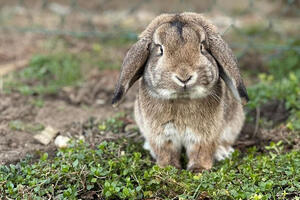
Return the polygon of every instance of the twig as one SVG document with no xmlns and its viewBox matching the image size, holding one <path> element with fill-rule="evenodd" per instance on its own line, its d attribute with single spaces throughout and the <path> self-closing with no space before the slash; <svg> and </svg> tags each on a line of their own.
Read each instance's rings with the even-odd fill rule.
<svg viewBox="0 0 300 200">
<path fill-rule="evenodd" d="M 256 137 L 259 127 L 260 115 L 260 107 L 256 107 L 256 117 L 255 128 L 254 132 L 252 136 L 252 138 Z"/>
</svg>

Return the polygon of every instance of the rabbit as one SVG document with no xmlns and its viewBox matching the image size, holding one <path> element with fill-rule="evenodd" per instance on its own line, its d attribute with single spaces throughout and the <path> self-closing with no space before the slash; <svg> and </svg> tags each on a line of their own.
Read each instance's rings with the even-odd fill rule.
<svg viewBox="0 0 300 200">
<path fill-rule="evenodd" d="M 243 108 L 243 102 L 247 102 L 249 98 L 238 68 L 236 59 L 228 45 L 218 33 L 216 27 L 201 14 L 186 12 L 178 14 L 163 14 L 155 18 L 141 34 L 138 41 L 129 49 L 124 59 L 112 101 L 113 106 L 117 106 L 131 86 L 137 81 L 139 85 L 134 108 L 135 120 L 145 140 L 144 148 L 149 150 L 158 165 L 162 167 L 169 165 L 181 168 L 180 157 L 181 152 L 184 147 L 188 158 L 187 169 L 195 172 L 211 169 L 215 160 L 221 160 L 227 158 L 234 151 L 232 147 L 243 125 L 245 118 Z"/>
</svg>

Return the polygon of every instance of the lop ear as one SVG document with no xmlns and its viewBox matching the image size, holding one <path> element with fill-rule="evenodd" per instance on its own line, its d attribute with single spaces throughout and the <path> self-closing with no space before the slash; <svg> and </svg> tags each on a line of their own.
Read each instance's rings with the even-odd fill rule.
<svg viewBox="0 0 300 200">
<path fill-rule="evenodd" d="M 222 38 L 218 33 L 215 26 L 208 21 L 203 15 L 195 13 L 186 12 L 181 15 L 187 23 L 196 24 L 203 28 L 206 36 L 206 41 L 208 45 L 208 50 L 214 58 L 218 64 L 220 76 L 228 87 L 234 96 L 238 101 L 241 101 L 241 98 L 247 100 L 248 102 L 249 98 L 238 68 L 236 59 L 228 45 Z M 202 29 L 198 31 L 203 31 Z"/>
<path fill-rule="evenodd" d="M 209 45 L 209 49 L 213 57 L 214 57 L 218 64 L 220 77 L 221 77 L 234 96 L 240 102 L 242 97 L 247 102 L 249 99 L 246 89 L 239 71 L 236 59 L 232 51 L 229 47 L 227 43 L 222 39 L 220 35 L 209 30 L 205 32 L 207 32 L 208 41 Z"/>
<path fill-rule="evenodd" d="M 112 101 L 113 106 L 117 106 L 121 100 L 128 90 L 134 83 L 137 80 L 142 76 L 144 69 L 145 64 L 146 64 L 149 53 L 149 45 L 151 41 L 147 39 L 142 38 L 134 44 L 128 51 L 123 61 L 119 78 L 117 85 L 116 84 L 114 95 Z"/>
</svg>

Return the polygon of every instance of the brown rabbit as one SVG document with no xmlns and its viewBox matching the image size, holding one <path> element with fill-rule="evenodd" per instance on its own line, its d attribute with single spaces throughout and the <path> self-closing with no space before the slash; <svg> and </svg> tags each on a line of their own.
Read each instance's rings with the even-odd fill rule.
<svg viewBox="0 0 300 200">
<path fill-rule="evenodd" d="M 189 159 L 188 170 L 196 171 L 212 168 L 214 158 L 220 160 L 229 156 L 233 151 L 232 146 L 243 125 L 244 119 L 244 114 L 240 98 L 248 100 L 248 96 L 239 71 L 236 60 L 231 50 L 218 33 L 212 24 L 200 14 L 192 13 L 182 13 L 180 14 L 164 14 L 155 18 L 141 35 L 139 40 L 132 46 L 125 57 L 113 99 L 113 104 L 117 105 L 132 85 L 139 79 L 139 91 L 135 103 L 135 115 L 136 121 L 145 139 L 145 148 L 149 150 L 160 166 L 172 165 L 180 169 L 180 154 L 183 146 L 186 150 Z"/>
</svg>

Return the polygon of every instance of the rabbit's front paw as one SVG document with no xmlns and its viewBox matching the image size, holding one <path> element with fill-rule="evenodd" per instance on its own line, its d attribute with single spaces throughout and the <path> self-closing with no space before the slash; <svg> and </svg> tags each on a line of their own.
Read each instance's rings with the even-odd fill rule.
<svg viewBox="0 0 300 200">
<path fill-rule="evenodd" d="M 212 168 L 213 164 L 213 149 L 214 145 L 212 143 L 211 145 L 205 144 L 206 145 L 200 144 L 194 144 L 187 147 L 187 152 L 189 160 L 188 164 L 187 169 L 194 172 L 200 172 L 204 170 L 208 170 Z"/>
<path fill-rule="evenodd" d="M 197 173 L 201 172 L 205 170 L 210 170 L 212 166 L 212 163 L 205 166 L 202 165 L 204 164 L 196 163 L 194 164 L 193 164 L 189 166 L 188 166 L 187 170 L 191 171 L 192 172 Z"/>
<path fill-rule="evenodd" d="M 234 149 L 230 146 L 226 147 L 222 145 L 219 145 L 218 148 L 217 148 L 214 156 L 217 161 L 220 161 L 230 157 L 231 155 L 234 151 Z"/>
<path fill-rule="evenodd" d="M 181 168 L 180 160 L 178 159 L 159 159 L 161 160 L 157 160 L 157 164 L 161 167 L 165 167 L 169 165 L 172 166 L 173 166 L 178 169 L 182 169 Z"/>
<path fill-rule="evenodd" d="M 158 145 L 150 145 L 156 157 L 157 164 L 161 167 L 165 167 L 169 165 L 173 166 L 179 169 L 181 169 L 180 158 L 180 149 L 175 148 L 172 142 L 165 142 L 165 144 L 157 146 Z"/>
</svg>

